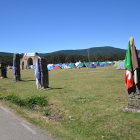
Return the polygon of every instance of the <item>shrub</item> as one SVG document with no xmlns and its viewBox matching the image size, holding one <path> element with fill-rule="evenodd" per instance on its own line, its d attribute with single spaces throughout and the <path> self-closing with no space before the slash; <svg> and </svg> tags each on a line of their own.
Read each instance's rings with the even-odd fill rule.
<svg viewBox="0 0 140 140">
<path fill-rule="evenodd" d="M 45 116 L 49 116 L 51 112 L 50 110 L 45 110 L 43 115 Z"/>
<path fill-rule="evenodd" d="M 20 106 L 25 106 L 25 103 L 23 99 L 22 101 L 18 95 L 10 94 L 12 95 L 7 95 L 9 96 L 5 97 L 5 100 L 8 100 L 12 103 L 16 104 Z"/>
<path fill-rule="evenodd" d="M 41 97 L 38 96 L 36 97 L 30 97 L 29 99 L 29 96 L 26 100 L 25 98 L 26 105 L 27 107 L 32 108 L 36 105 L 37 105 L 41 107 L 49 105 L 48 104 L 48 103 L 44 96 L 43 97 L 39 96 Z"/>
<path fill-rule="evenodd" d="M 20 106 L 24 106 L 31 109 L 36 105 L 40 106 L 41 107 L 49 105 L 48 104 L 48 102 L 45 98 L 45 96 L 40 97 L 42 96 L 30 97 L 29 97 L 25 99 L 21 99 L 18 95 L 12 94 L 9 95 L 8 95 L 3 99 L 10 101 L 10 102 Z"/>
</svg>

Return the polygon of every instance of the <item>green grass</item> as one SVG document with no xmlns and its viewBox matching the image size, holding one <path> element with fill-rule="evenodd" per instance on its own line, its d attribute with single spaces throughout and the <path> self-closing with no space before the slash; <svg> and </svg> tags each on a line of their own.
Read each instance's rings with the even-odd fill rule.
<svg viewBox="0 0 140 140">
<path fill-rule="evenodd" d="M 18 82 L 12 82 L 12 72 L 8 70 L 7 74 L 8 78 L 4 79 L 0 79 L 0 98 L 5 97 L 10 94 L 18 95 L 19 99 L 25 100 L 33 96 L 46 97 L 48 104 L 44 109 L 40 111 L 36 110 L 28 109 L 24 107 L 13 104 L 7 101 L 1 100 L 2 104 L 14 110 L 15 113 L 21 117 L 26 119 L 30 122 L 36 125 L 43 130 L 48 134 L 60 139 L 65 140 L 86 140 L 103 139 L 107 140 L 111 139 L 115 140 L 136 139 L 140 139 L 140 124 L 139 117 L 140 119 L 140 114 L 134 113 L 124 112 L 120 109 L 127 104 L 125 87 L 124 78 L 124 70 L 116 70 L 115 67 L 101 67 L 103 68 L 91 69 L 84 68 L 80 69 L 56 70 L 49 71 L 49 86 L 53 89 L 44 91 L 37 90 L 35 82 L 34 70 L 21 70 L 21 78 L 24 81 Z M 46 117 L 43 120 L 43 114 Z"/>
</svg>

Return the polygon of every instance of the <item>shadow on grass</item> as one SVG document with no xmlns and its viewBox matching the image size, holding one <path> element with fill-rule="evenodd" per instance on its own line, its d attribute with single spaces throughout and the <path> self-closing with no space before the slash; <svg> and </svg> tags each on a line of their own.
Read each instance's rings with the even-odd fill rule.
<svg viewBox="0 0 140 140">
<path fill-rule="evenodd" d="M 35 80 L 20 80 L 24 82 L 33 81 L 37 81 Z"/>
<path fill-rule="evenodd" d="M 64 89 L 62 88 L 50 88 L 53 89 Z"/>
</svg>

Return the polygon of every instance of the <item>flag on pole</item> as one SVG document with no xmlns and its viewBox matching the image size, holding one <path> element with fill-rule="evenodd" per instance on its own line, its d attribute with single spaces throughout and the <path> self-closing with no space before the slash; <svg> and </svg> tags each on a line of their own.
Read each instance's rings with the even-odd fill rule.
<svg viewBox="0 0 140 140">
<path fill-rule="evenodd" d="M 14 59 L 13 62 L 13 75 L 15 75 L 15 70 Z"/>
<path fill-rule="evenodd" d="M 37 57 L 36 63 L 36 67 L 35 72 L 36 80 L 37 90 L 39 88 L 40 78 L 40 72 L 39 59 Z"/>
<path fill-rule="evenodd" d="M 88 52 L 91 50 L 88 48 L 87 51 Z"/>
<path fill-rule="evenodd" d="M 131 57 L 130 43 L 130 40 L 128 43 L 128 48 L 126 53 L 125 60 L 124 67 L 131 71 L 132 71 Z"/>
<path fill-rule="evenodd" d="M 132 87 L 134 86 L 133 76 L 133 72 L 129 70 L 125 69 L 125 78 L 126 88 L 127 90 Z"/>
<path fill-rule="evenodd" d="M 90 49 L 88 48 L 87 50 L 88 54 L 88 59 L 90 63 L 90 58 L 89 57 L 90 57 L 89 53 Z"/>
<path fill-rule="evenodd" d="M 126 53 L 124 67 L 126 68 L 125 71 L 125 78 L 126 88 L 127 90 L 132 87 L 133 87 L 134 84 L 133 79 L 133 74 L 131 60 L 131 54 L 130 43 L 130 39 L 128 43 L 128 48 Z"/>
</svg>

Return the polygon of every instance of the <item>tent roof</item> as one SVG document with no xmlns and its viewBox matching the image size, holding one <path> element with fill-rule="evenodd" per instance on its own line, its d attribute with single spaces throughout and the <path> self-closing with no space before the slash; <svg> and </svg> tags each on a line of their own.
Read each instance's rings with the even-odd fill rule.
<svg viewBox="0 0 140 140">
<path fill-rule="evenodd" d="M 90 65 L 86 66 L 90 68 L 94 66 L 94 64 L 89 64 Z"/>
<path fill-rule="evenodd" d="M 54 69 L 61 69 L 61 67 L 59 66 L 55 66 Z"/>
<path fill-rule="evenodd" d="M 118 65 L 116 69 L 125 69 L 124 64 L 125 61 L 121 61 Z"/>
<path fill-rule="evenodd" d="M 69 65 L 73 68 L 77 67 L 76 66 L 75 63 L 70 63 Z"/>
<path fill-rule="evenodd" d="M 68 64 L 67 63 L 64 67 L 64 69 L 71 69 L 71 66 Z"/>
<path fill-rule="evenodd" d="M 118 66 L 118 64 L 119 64 L 121 60 L 117 61 L 113 66 Z"/>
</svg>

